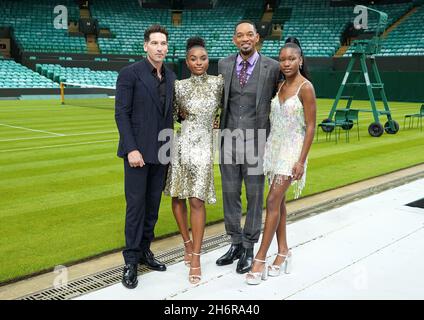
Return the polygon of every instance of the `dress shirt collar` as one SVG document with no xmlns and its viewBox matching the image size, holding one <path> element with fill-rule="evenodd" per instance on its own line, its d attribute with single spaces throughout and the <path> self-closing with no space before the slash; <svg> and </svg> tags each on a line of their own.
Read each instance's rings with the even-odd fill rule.
<svg viewBox="0 0 424 320">
<path fill-rule="evenodd" d="M 249 66 L 253 66 L 256 62 L 259 57 L 259 54 L 256 50 L 253 55 L 248 58 L 247 61 Z M 241 65 L 243 59 L 240 54 L 237 55 L 237 59 L 236 61 L 237 65 Z"/>
</svg>

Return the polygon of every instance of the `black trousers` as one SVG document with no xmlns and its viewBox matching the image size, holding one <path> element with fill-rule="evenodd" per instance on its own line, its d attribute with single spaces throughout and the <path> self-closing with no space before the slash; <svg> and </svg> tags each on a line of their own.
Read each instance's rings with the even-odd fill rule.
<svg viewBox="0 0 424 320">
<path fill-rule="evenodd" d="M 151 242 L 154 238 L 154 228 L 157 221 L 166 170 L 166 166 L 159 164 L 145 164 L 142 168 L 138 167 L 134 168 L 130 167 L 127 159 L 124 160 L 125 183 L 126 211 L 125 231 L 126 243 L 126 247 L 123 253 L 125 263 L 136 264 L 139 262 L 140 254 L 143 250 L 149 248 Z"/>
</svg>

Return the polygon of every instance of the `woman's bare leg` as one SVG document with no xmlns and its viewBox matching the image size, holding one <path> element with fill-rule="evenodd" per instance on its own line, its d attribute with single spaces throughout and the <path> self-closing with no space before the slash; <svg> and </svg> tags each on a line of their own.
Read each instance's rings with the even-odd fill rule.
<svg viewBox="0 0 424 320">
<path fill-rule="evenodd" d="M 190 210 L 190 216 L 191 226 L 193 241 L 193 252 L 200 254 L 202 245 L 205 227 L 206 214 L 205 203 L 201 200 L 197 198 L 189 198 Z M 191 268 L 200 268 L 200 255 L 193 254 L 191 262 Z M 201 275 L 201 270 L 199 269 L 190 269 L 190 275 Z"/>
<path fill-rule="evenodd" d="M 190 240 L 190 237 L 187 214 L 187 207 L 185 199 L 183 200 L 176 198 L 178 197 L 172 197 L 172 210 L 178 226 L 181 235 L 185 246 L 185 254 L 184 261 L 191 261 L 191 254 L 193 250 L 192 243 Z"/>
<path fill-rule="evenodd" d="M 290 180 L 284 180 L 282 184 L 278 184 L 274 181 L 271 186 L 267 197 L 266 208 L 266 216 L 264 230 L 260 246 L 255 258 L 261 260 L 266 260 L 267 252 L 269 248 L 275 233 L 280 222 L 280 207 L 281 203 L 284 198 L 286 191 L 290 185 Z M 263 263 L 258 263 L 253 263 L 251 271 L 253 272 L 257 272 L 261 271 L 263 267 Z"/>
<path fill-rule="evenodd" d="M 277 228 L 276 233 L 277 240 L 278 246 L 278 253 L 283 254 L 287 254 L 289 249 L 288 248 L 287 241 L 286 228 L 287 212 L 285 200 L 285 197 L 283 197 L 280 207 L 280 221 Z M 283 262 L 285 258 L 277 255 L 273 263 L 275 265 L 279 265 Z"/>
</svg>

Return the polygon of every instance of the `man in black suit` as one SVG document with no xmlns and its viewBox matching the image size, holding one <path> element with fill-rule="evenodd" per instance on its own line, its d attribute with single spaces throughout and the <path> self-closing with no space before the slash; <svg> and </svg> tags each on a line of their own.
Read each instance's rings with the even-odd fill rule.
<svg viewBox="0 0 424 320">
<path fill-rule="evenodd" d="M 115 117 L 120 136 L 118 151 L 118 156 L 124 159 L 126 210 L 125 235 L 126 239 L 126 247 L 123 253 L 125 264 L 122 282 L 125 287 L 134 288 L 138 285 L 137 274 L 137 263 L 142 263 L 152 270 L 165 271 L 166 266 L 154 258 L 153 254 L 150 249 L 150 244 L 154 237 L 154 227 L 158 218 L 158 214 L 166 171 L 166 165 L 159 155 L 159 150 L 166 142 L 159 139 L 159 132 L 173 127 L 172 109 L 173 89 L 175 78 L 174 72 L 166 67 L 163 62 L 168 51 L 168 34 L 165 28 L 158 25 L 154 25 L 146 29 L 144 36 L 144 49 L 147 54 L 146 59 L 123 68 L 119 74 L 116 87 Z"/>
</svg>

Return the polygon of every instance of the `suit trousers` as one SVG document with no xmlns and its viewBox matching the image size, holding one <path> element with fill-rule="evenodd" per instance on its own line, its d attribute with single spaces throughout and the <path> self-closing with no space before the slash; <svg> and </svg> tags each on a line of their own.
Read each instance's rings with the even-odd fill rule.
<svg viewBox="0 0 424 320">
<path fill-rule="evenodd" d="M 125 234 L 126 242 L 126 247 L 123 252 L 125 263 L 136 264 L 139 262 L 140 254 L 143 250 L 148 249 L 154 237 L 154 228 L 158 219 L 158 215 L 165 176 L 167 166 L 159 164 L 146 164 L 142 167 L 133 168 L 129 166 L 128 160 L 124 158 L 125 187 L 126 209 Z"/>
<path fill-rule="evenodd" d="M 233 139 L 232 148 L 227 148 L 224 142 L 221 146 L 221 160 L 220 167 L 222 182 L 223 202 L 225 226 L 227 234 L 231 236 L 231 242 L 234 244 L 242 243 L 243 247 L 248 248 L 253 248 L 254 244 L 258 242 L 261 233 L 264 191 L 265 178 L 262 170 L 257 170 L 258 164 L 247 161 L 246 153 L 250 145 L 243 140 L 244 148 L 236 148 L 237 138 Z M 241 198 L 242 186 L 244 180 L 247 202 L 247 213 L 245 223 L 243 229 L 241 228 L 242 206 Z M 255 148 L 257 152 L 257 144 L 255 140 Z M 228 163 L 228 159 L 231 159 L 231 163 Z"/>
</svg>

